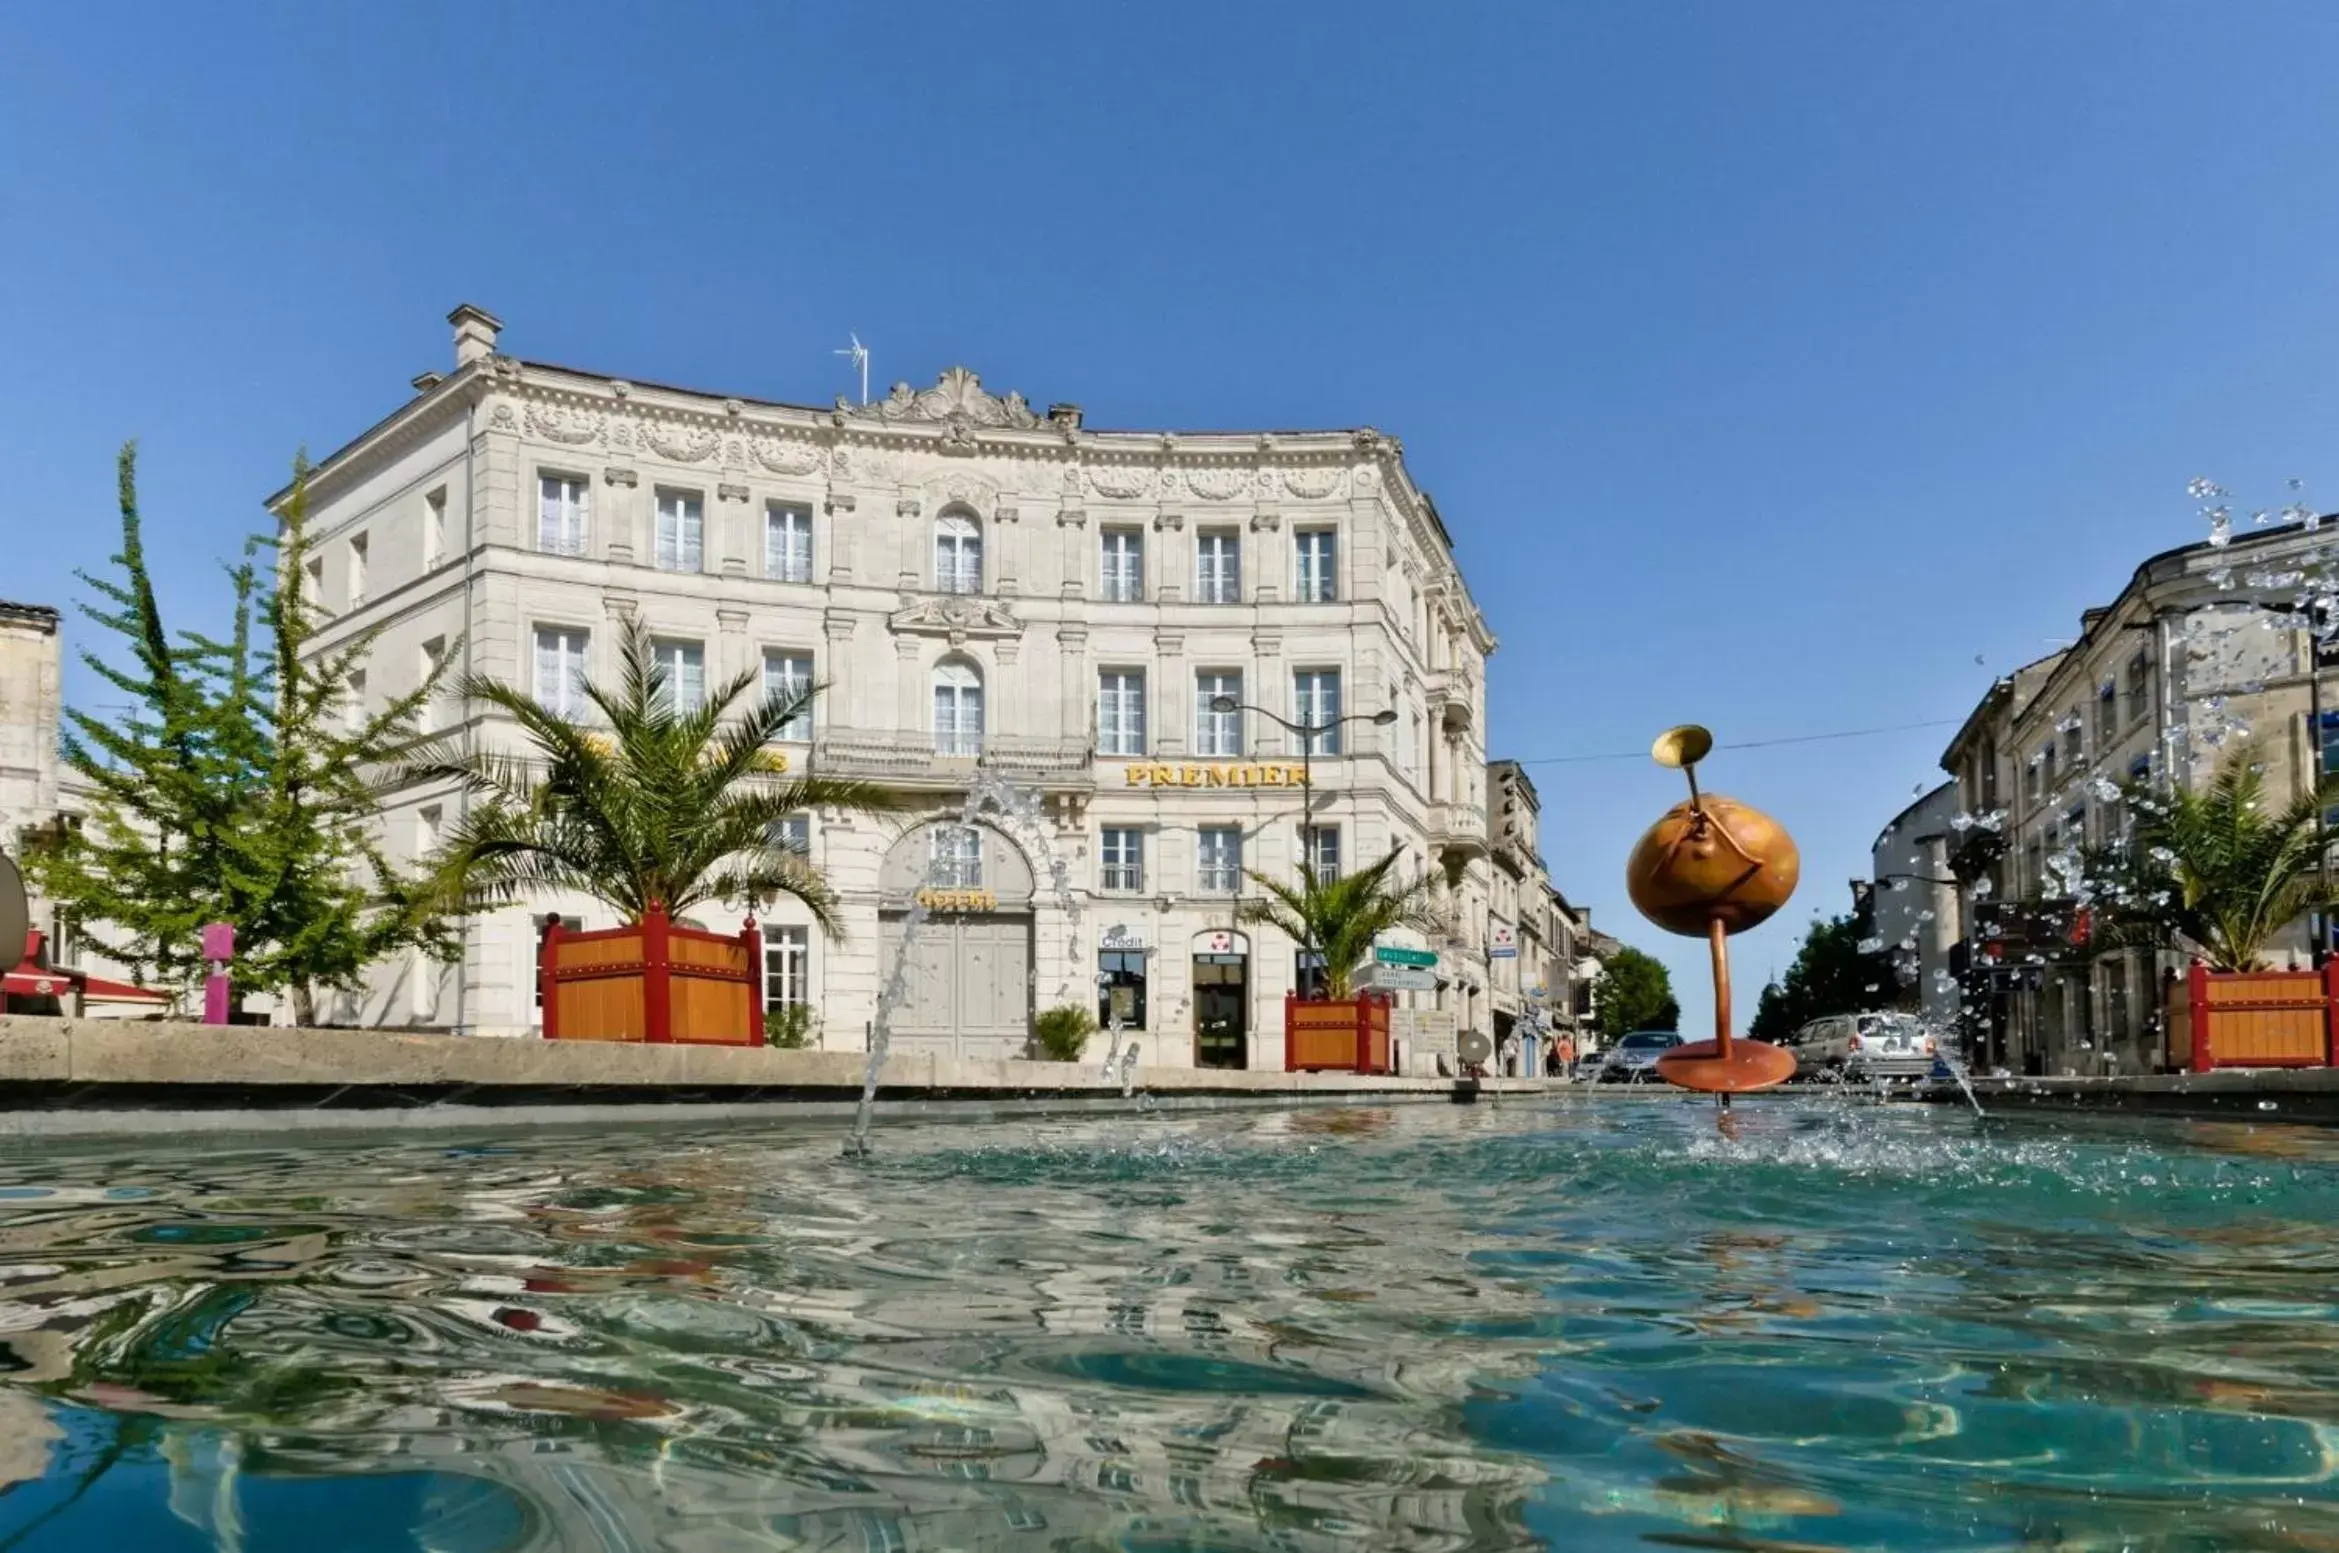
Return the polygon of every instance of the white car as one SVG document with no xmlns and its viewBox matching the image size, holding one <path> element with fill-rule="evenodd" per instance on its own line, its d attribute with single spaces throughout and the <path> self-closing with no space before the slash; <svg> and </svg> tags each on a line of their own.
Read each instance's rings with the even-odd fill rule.
<svg viewBox="0 0 2339 1553">
<path fill-rule="evenodd" d="M 1829 1016 L 1810 1022 L 1798 1029 L 1788 1043 L 1797 1058 L 1796 1077 L 1807 1078 L 1830 1073 L 1849 1078 L 1923 1078 L 1931 1072 L 1937 1051 L 1936 1039 L 1909 1013 L 1884 1011 Z"/>
</svg>

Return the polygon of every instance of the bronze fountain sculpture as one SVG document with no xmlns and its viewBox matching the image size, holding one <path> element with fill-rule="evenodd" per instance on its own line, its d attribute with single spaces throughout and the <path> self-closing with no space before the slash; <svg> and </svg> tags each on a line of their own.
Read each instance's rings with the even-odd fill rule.
<svg viewBox="0 0 2339 1553">
<path fill-rule="evenodd" d="M 1767 921 L 1790 897 L 1799 879 L 1799 854 L 1790 836 L 1770 816 L 1723 795 L 1700 794 L 1694 767 L 1712 750 L 1712 734 L 1697 725 L 1682 725 L 1659 735 L 1651 750 L 1658 764 L 1685 772 L 1690 798 L 1669 810 L 1640 839 L 1627 862 L 1627 891 L 1639 911 L 1663 929 L 1710 941 L 1715 1013 L 1715 1038 L 1673 1048 L 1656 1063 L 1659 1076 L 1679 1087 L 1718 1094 L 1726 1107 L 1731 1095 L 1775 1087 L 1794 1075 L 1794 1054 L 1769 1043 L 1733 1037 L 1727 937 Z"/>
</svg>

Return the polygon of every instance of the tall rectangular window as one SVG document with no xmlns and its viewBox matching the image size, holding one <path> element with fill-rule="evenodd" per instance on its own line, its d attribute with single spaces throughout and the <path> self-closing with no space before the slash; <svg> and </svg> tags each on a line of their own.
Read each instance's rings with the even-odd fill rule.
<svg viewBox="0 0 2339 1553">
<path fill-rule="evenodd" d="M 344 732 L 356 734 L 363 728 L 366 718 L 365 698 L 367 681 L 364 670 L 352 670 L 347 676 L 345 696 L 342 707 Z"/>
<path fill-rule="evenodd" d="M 812 579 L 812 515 L 808 506 L 773 504 L 766 509 L 765 546 L 765 575 L 770 579 L 796 583 L 809 583 Z"/>
<path fill-rule="evenodd" d="M 810 856 L 810 814 L 801 811 L 786 815 L 771 824 L 767 833 L 767 844 L 773 848 L 794 853 L 803 857 Z"/>
<path fill-rule="evenodd" d="M 444 666 L 446 647 L 445 637 L 431 637 L 422 644 L 420 663 L 420 684 L 431 685 L 439 677 Z M 446 688 L 442 683 L 427 696 L 418 710 L 417 723 L 420 732 L 433 732 L 440 724 L 439 705 Z"/>
<path fill-rule="evenodd" d="M 2339 712 L 2326 711 L 2321 714 L 2319 745 L 2321 756 L 2321 768 L 2324 776 L 2339 775 Z"/>
<path fill-rule="evenodd" d="M 2114 681 L 2107 677 L 2099 688 L 2097 702 L 2096 733 L 2099 750 L 2108 750 L 2116 735 L 2119 727 L 2117 690 Z"/>
<path fill-rule="evenodd" d="M 443 808 L 438 805 L 429 805 L 418 810 L 415 831 L 415 859 L 428 859 L 438 850 L 443 830 Z"/>
<path fill-rule="evenodd" d="M 662 570 L 697 572 L 703 570 L 703 500 L 695 493 L 661 490 L 657 497 L 656 566 Z"/>
<path fill-rule="evenodd" d="M 447 491 L 442 487 L 427 494 L 425 500 L 423 547 L 423 566 L 426 571 L 435 568 L 445 560 L 447 551 Z"/>
<path fill-rule="evenodd" d="M 579 556 L 586 554 L 589 516 L 587 481 L 578 477 L 547 475 L 540 477 L 539 550 L 551 553 Z"/>
<path fill-rule="evenodd" d="M 1140 602 L 1143 598 L 1143 540 L 1141 532 L 1133 529 L 1103 529 L 1100 534 L 1100 580 L 1102 599 L 1111 602 Z"/>
<path fill-rule="evenodd" d="M 1302 727 L 1320 729 L 1310 740 L 1311 753 L 1318 755 L 1337 755 L 1341 752 L 1340 707 L 1340 673 L 1335 669 L 1298 671 L 1294 677 L 1294 718 Z"/>
<path fill-rule="evenodd" d="M 1242 675 L 1238 672 L 1218 671 L 1199 671 L 1196 677 L 1196 755 L 1220 758 L 1233 758 L 1243 755 Z M 1230 704 L 1223 711 L 1217 704 L 1222 701 Z"/>
<path fill-rule="evenodd" d="M 704 648 L 695 642 L 661 640 L 653 643 L 654 662 L 663 673 L 664 682 L 659 694 L 662 701 L 677 713 L 686 714 L 697 711 L 705 701 Z"/>
<path fill-rule="evenodd" d="M 1332 529 L 1300 530 L 1295 535 L 1297 565 L 1295 597 L 1299 602 L 1328 602 L 1336 600 L 1336 535 Z"/>
<path fill-rule="evenodd" d="M 1310 827 L 1304 832 L 1306 862 L 1319 884 L 1327 884 L 1339 878 L 1341 858 L 1340 831 L 1339 826 L 1323 825 Z"/>
<path fill-rule="evenodd" d="M 1236 827 L 1203 827 L 1198 832 L 1198 889 L 1205 894 L 1236 894 L 1239 890 L 1242 877 L 1242 831 Z"/>
<path fill-rule="evenodd" d="M 932 831 L 931 852 L 928 878 L 935 887 L 951 889 L 979 889 L 982 885 L 981 834 L 972 827 L 942 824 Z"/>
<path fill-rule="evenodd" d="M 582 719 L 589 704 L 585 696 L 587 635 L 584 630 L 540 627 L 535 631 L 535 699 L 549 711 L 571 720 Z"/>
<path fill-rule="evenodd" d="M 363 603 L 368 594 L 369 546 L 368 536 L 360 533 L 349 540 L 349 603 L 352 609 Z"/>
<path fill-rule="evenodd" d="M 972 668 L 963 663 L 947 662 L 937 665 L 932 678 L 935 748 L 938 754 L 960 757 L 980 755 L 984 723 L 983 691 L 981 681 Z"/>
<path fill-rule="evenodd" d="M 2073 706 L 2062 724 L 2064 763 L 2071 775 L 2076 777 L 2084 763 L 2084 732 L 2085 720 L 2080 707 Z"/>
<path fill-rule="evenodd" d="M 1242 598 L 1240 537 L 1237 532 L 1230 530 L 1208 530 L 1197 536 L 1197 600 L 1207 604 L 1238 604 Z"/>
<path fill-rule="evenodd" d="M 767 650 L 763 660 L 763 688 L 765 698 L 794 702 L 801 700 L 801 709 L 781 726 L 776 735 L 781 741 L 808 742 L 812 737 L 812 704 L 809 698 L 813 682 L 813 661 L 811 655 Z"/>
<path fill-rule="evenodd" d="M 319 554 L 307 560 L 304 568 L 307 579 L 307 592 L 310 605 L 321 613 L 330 613 L 325 598 L 324 558 Z"/>
<path fill-rule="evenodd" d="M 809 1005 L 809 929 L 802 925 L 767 924 L 762 927 L 764 950 L 764 1007 L 768 1011 L 786 1007 L 800 1007 Z"/>
<path fill-rule="evenodd" d="M 1140 829 L 1108 827 L 1102 830 L 1101 858 L 1102 864 L 1101 887 L 1104 891 L 1133 893 L 1143 890 L 1143 833 Z"/>
<path fill-rule="evenodd" d="M 2126 718 L 2131 724 L 2146 716 L 2149 679 L 2149 664 L 2145 654 L 2140 652 L 2131 657 L 2126 668 L 2124 693 Z"/>
<path fill-rule="evenodd" d="M 935 551 L 936 587 L 938 591 L 956 594 L 976 594 L 982 592 L 982 541 L 979 527 L 972 519 L 958 514 L 946 514 L 937 521 L 935 533 Z"/>
<path fill-rule="evenodd" d="M 1145 753 L 1144 679 L 1141 672 L 1118 670 L 1100 671 L 1098 706 L 1099 752 L 1108 755 L 1133 756 Z"/>
</svg>

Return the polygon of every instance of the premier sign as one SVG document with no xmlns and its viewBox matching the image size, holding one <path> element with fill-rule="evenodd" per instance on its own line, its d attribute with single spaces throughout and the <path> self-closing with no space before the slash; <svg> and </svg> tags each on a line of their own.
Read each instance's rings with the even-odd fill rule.
<svg viewBox="0 0 2339 1553">
<path fill-rule="evenodd" d="M 1306 777 L 1303 766 L 1296 764 L 1273 763 L 1220 763 L 1204 765 L 1132 764 L 1124 769 L 1128 787 L 1229 787 L 1238 788 L 1302 786 Z"/>
</svg>

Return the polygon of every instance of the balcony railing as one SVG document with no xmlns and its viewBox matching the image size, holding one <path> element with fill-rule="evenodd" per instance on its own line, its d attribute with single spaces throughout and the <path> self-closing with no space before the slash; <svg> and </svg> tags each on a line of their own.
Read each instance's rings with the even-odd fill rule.
<svg viewBox="0 0 2339 1553">
<path fill-rule="evenodd" d="M 1474 804 L 1448 802 L 1432 805 L 1429 817 L 1430 842 L 1434 850 L 1459 853 L 1469 856 L 1483 856 L 1487 851 L 1487 820 L 1484 808 Z"/>
<path fill-rule="evenodd" d="M 976 752 L 961 754 L 938 753 L 933 735 L 830 727 L 822 731 L 813 748 L 813 768 L 827 775 L 946 783 L 962 779 L 970 768 L 990 769 L 1012 780 L 1054 784 L 1092 780 L 1091 752 L 1084 742 L 985 733 Z"/>
</svg>

